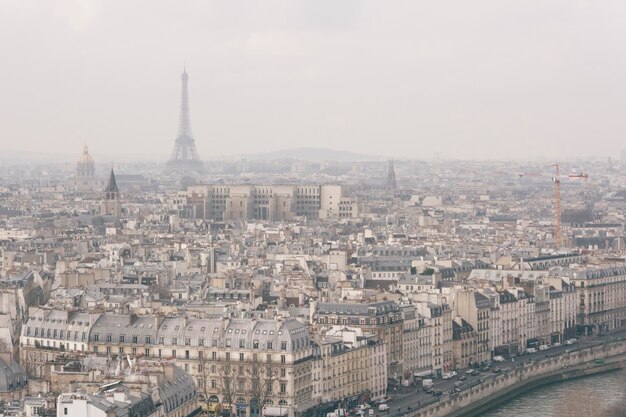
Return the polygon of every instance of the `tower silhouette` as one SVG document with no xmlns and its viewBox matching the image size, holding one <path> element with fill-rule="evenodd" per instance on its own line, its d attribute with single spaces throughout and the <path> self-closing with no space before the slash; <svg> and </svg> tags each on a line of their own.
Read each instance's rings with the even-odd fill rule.
<svg viewBox="0 0 626 417">
<path fill-rule="evenodd" d="M 388 163 L 387 186 L 389 189 L 394 190 L 397 188 L 396 178 L 395 174 L 394 163 L 391 159 Z"/>
<path fill-rule="evenodd" d="M 170 170 L 174 171 L 190 173 L 191 172 L 203 172 L 203 164 L 199 157 L 191 130 L 188 91 L 188 75 L 185 69 L 181 76 L 182 83 L 181 106 L 178 131 L 173 151 L 167 165 Z"/>
<path fill-rule="evenodd" d="M 101 214 L 106 215 L 112 216 L 119 217 L 121 213 L 120 199 L 120 195 L 115 176 L 113 169 L 112 167 L 111 169 L 109 177 L 106 188 L 104 190 L 103 194 L 103 199 L 101 203 Z"/>
</svg>

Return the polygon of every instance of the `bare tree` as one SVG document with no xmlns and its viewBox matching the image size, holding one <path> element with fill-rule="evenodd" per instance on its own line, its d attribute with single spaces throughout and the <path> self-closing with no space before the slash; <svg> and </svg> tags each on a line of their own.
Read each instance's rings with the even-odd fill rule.
<svg viewBox="0 0 626 417">
<path fill-rule="evenodd" d="M 29 379 L 37 379 L 43 377 L 43 366 L 45 362 L 42 357 L 42 353 L 33 350 L 28 348 L 22 348 L 20 354 L 20 364 L 24 370 Z"/>
<path fill-rule="evenodd" d="M 240 392 L 238 389 L 237 369 L 228 359 L 221 364 L 218 370 L 220 378 L 220 390 L 223 396 L 223 402 L 227 404 L 231 415 L 233 415 L 232 410 L 232 406 L 235 401 L 237 396 Z"/>
<path fill-rule="evenodd" d="M 249 383 L 249 390 L 250 396 L 258 401 L 260 417 L 263 417 L 263 408 L 264 406 L 273 394 L 273 388 L 277 379 L 279 374 L 279 370 L 272 361 L 264 362 L 258 361 L 258 358 L 254 358 L 249 364 L 246 370 Z"/>
<path fill-rule="evenodd" d="M 204 355 L 200 355 L 198 359 L 198 371 L 197 375 L 198 389 L 200 394 L 201 400 L 204 404 L 206 410 L 208 413 L 210 401 L 209 400 L 212 394 L 211 377 L 211 366 L 209 362 Z"/>
</svg>

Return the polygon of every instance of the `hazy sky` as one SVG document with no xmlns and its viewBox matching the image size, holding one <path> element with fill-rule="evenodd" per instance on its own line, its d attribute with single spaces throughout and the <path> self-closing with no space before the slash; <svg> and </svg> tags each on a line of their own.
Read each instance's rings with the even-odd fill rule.
<svg viewBox="0 0 626 417">
<path fill-rule="evenodd" d="M 191 122 L 201 158 L 302 146 L 314 146 L 410 158 L 457 157 L 469 158 L 562 157 L 617 154 L 626 144 L 626 1 L 538 0 L 417 0 L 403 1 L 309 0 L 209 1 L 157 0 L 0 0 L 0 149 L 79 154 L 85 141 L 94 154 L 146 153 L 167 158 L 174 143 L 178 120 L 181 72 L 185 61 L 189 75 Z"/>
</svg>

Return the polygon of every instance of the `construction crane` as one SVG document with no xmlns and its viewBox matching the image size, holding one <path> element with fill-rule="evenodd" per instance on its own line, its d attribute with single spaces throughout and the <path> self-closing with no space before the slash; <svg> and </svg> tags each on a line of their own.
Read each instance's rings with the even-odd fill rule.
<svg viewBox="0 0 626 417">
<path fill-rule="evenodd" d="M 559 249 L 562 243 L 561 228 L 561 178 L 560 167 L 557 161 L 549 166 L 555 169 L 555 174 L 552 178 L 554 185 L 554 230 L 553 235 L 555 248 Z M 582 172 L 578 173 L 569 174 L 567 178 L 574 179 L 583 179 L 586 181 L 588 178 L 588 174 Z M 541 176 L 542 173 L 532 172 L 530 173 L 522 173 L 518 174 L 520 179 L 525 176 Z"/>
<path fill-rule="evenodd" d="M 556 249 L 559 249 L 562 243 L 561 238 L 561 219 L 560 182 L 561 184 L 560 175 L 560 169 L 559 164 L 555 162 L 552 166 L 556 171 L 556 175 L 552 178 L 555 185 L 555 217 L 554 232 L 553 236 Z"/>
</svg>

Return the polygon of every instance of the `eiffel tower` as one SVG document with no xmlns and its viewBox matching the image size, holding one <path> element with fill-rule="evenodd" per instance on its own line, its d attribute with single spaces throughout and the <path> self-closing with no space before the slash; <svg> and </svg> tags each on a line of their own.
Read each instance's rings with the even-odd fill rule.
<svg viewBox="0 0 626 417">
<path fill-rule="evenodd" d="M 182 84 L 181 107 L 178 130 L 173 151 L 167 165 L 168 169 L 175 172 L 188 174 L 195 173 L 202 173 L 204 169 L 203 164 L 199 157 L 191 130 L 189 106 L 188 93 L 188 75 L 185 69 L 181 76 Z"/>
</svg>

